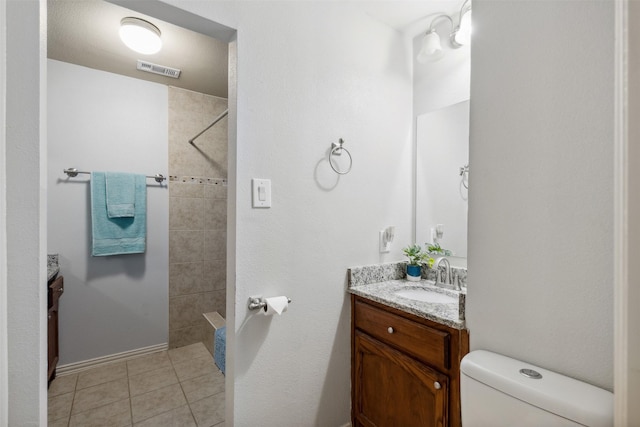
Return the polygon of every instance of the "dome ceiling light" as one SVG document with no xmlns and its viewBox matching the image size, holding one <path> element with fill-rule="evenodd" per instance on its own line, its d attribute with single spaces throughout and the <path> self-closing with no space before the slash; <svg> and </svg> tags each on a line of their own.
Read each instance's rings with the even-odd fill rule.
<svg viewBox="0 0 640 427">
<path fill-rule="evenodd" d="M 124 44 L 131 49 L 141 54 L 150 55 L 159 52 L 162 46 L 161 33 L 158 27 L 147 21 L 139 18 L 131 17 L 126 17 L 121 20 L 121 24 L 119 32 L 120 37 Z"/>
</svg>

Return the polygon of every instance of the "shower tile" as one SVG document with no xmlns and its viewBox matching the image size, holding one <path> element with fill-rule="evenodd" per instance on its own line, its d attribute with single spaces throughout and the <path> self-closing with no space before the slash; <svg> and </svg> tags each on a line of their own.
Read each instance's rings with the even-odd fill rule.
<svg viewBox="0 0 640 427">
<path fill-rule="evenodd" d="M 196 230 L 169 230 L 169 263 L 190 262 L 203 261 L 204 239 L 202 231 Z"/>
<path fill-rule="evenodd" d="M 127 361 L 127 368 L 129 377 L 150 371 L 163 368 L 172 367 L 167 351 L 162 351 L 132 359 Z"/>
<path fill-rule="evenodd" d="M 131 406 L 134 423 L 185 405 L 187 403 L 181 388 L 179 384 L 174 384 L 139 396 L 131 397 Z"/>
<path fill-rule="evenodd" d="M 205 398 L 225 391 L 225 377 L 219 370 L 216 372 L 187 380 L 181 383 L 182 387 L 187 399 L 190 404 Z"/>
<path fill-rule="evenodd" d="M 204 199 L 200 198 L 174 198 L 170 198 L 169 219 L 169 230 L 202 230 L 204 227 Z"/>
<path fill-rule="evenodd" d="M 178 329 L 169 329 L 169 347 L 172 349 L 189 345 L 196 343 L 199 343 L 202 339 L 203 329 L 203 325 L 199 325 Z"/>
<path fill-rule="evenodd" d="M 224 185 L 218 184 L 213 185 L 204 185 L 204 197 L 208 199 L 227 199 L 227 191 L 228 187 Z M 218 178 L 227 178 L 225 176 Z"/>
<path fill-rule="evenodd" d="M 169 174 L 174 175 L 203 176 L 205 172 L 202 150 L 199 146 L 200 141 L 196 141 L 196 145 L 192 145 L 188 143 L 188 139 L 194 135 L 188 136 L 185 135 L 175 136 L 170 131 L 169 160 Z M 179 145 L 183 143 L 184 142 L 185 146 Z"/>
<path fill-rule="evenodd" d="M 48 397 L 51 397 L 75 391 L 77 381 L 78 377 L 78 374 L 73 374 L 71 375 L 57 376 L 51 383 L 48 390 Z"/>
<path fill-rule="evenodd" d="M 131 408 L 129 399 L 125 399 L 73 415 L 70 420 L 69 427 L 102 426 L 106 426 L 123 427 L 131 425 Z"/>
<path fill-rule="evenodd" d="M 196 427 L 197 425 L 187 404 L 164 413 L 135 424 L 135 427 Z"/>
<path fill-rule="evenodd" d="M 205 313 L 217 311 L 224 319 L 226 311 L 226 290 L 220 290 L 216 291 L 207 292 L 203 293 L 200 302 L 199 310 L 201 310 L 201 313 Z"/>
<path fill-rule="evenodd" d="M 210 230 L 214 229 L 219 230 L 226 230 L 227 222 L 227 203 L 226 199 L 204 199 L 204 228 Z"/>
<path fill-rule="evenodd" d="M 226 289 L 226 260 L 214 260 L 212 261 L 204 261 L 203 265 L 204 267 L 204 279 L 206 291 L 218 290 L 222 290 Z"/>
<path fill-rule="evenodd" d="M 126 377 L 118 380 L 101 384 L 77 391 L 75 395 L 72 411 L 73 415 L 127 398 L 129 397 L 128 381 Z"/>
<path fill-rule="evenodd" d="M 126 366 L 126 362 L 120 362 L 118 363 L 114 363 L 87 370 L 79 373 L 76 389 L 79 390 L 89 387 L 108 382 L 121 378 L 126 378 L 127 374 Z"/>
<path fill-rule="evenodd" d="M 162 368 L 150 371 L 137 375 L 129 377 L 129 388 L 131 396 L 136 396 L 179 382 L 172 366 L 168 367 Z"/>
<path fill-rule="evenodd" d="M 168 96 L 170 111 L 173 107 L 174 111 L 183 112 L 186 114 L 194 114 L 201 115 L 203 111 L 202 107 L 205 97 L 205 95 L 201 93 L 174 87 L 169 87 Z"/>
<path fill-rule="evenodd" d="M 204 259 L 211 260 L 218 260 L 223 259 L 226 255 L 226 229 L 224 230 L 205 230 L 204 235 L 204 250 L 205 252 Z"/>
<path fill-rule="evenodd" d="M 194 344 L 185 346 L 180 348 L 173 349 L 168 351 L 169 356 L 174 365 L 177 363 L 188 361 L 194 359 L 201 358 L 210 357 L 210 353 L 206 349 L 204 345 L 200 342 Z"/>
<path fill-rule="evenodd" d="M 199 426 L 213 426 L 224 421 L 225 409 L 225 393 L 220 393 L 201 400 L 190 405 L 193 413 Z"/>
<path fill-rule="evenodd" d="M 204 197 L 204 192 L 205 184 L 197 184 L 185 183 L 174 181 L 169 183 L 169 195 L 171 198 L 176 197 L 183 197 L 200 198 Z"/>
<path fill-rule="evenodd" d="M 169 264 L 169 297 L 175 296 L 191 294 L 205 291 L 209 282 L 204 276 L 203 271 L 205 263 L 201 262 L 196 262 L 192 263 L 175 263 Z"/>
<path fill-rule="evenodd" d="M 63 418 L 68 418 L 70 414 L 74 397 L 74 392 L 63 394 L 53 397 L 48 398 L 48 421 L 51 422 Z"/>
<path fill-rule="evenodd" d="M 201 357 L 177 363 L 174 362 L 174 368 L 180 382 L 184 382 L 187 380 L 207 375 L 214 374 L 218 369 L 215 365 L 213 358 L 203 345 L 202 347 L 206 353 L 206 357 Z"/>
<path fill-rule="evenodd" d="M 169 302 L 169 321 L 170 329 L 178 329 L 190 326 L 200 325 L 200 319 L 201 321 L 203 311 L 205 298 L 207 293 L 197 293 L 194 294 L 170 297 Z"/>
</svg>

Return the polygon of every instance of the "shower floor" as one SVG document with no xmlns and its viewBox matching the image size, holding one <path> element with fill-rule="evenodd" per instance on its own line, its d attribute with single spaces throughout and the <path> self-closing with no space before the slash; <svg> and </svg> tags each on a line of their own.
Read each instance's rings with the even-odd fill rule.
<svg viewBox="0 0 640 427">
<path fill-rule="evenodd" d="M 211 354 L 202 343 L 199 343 L 95 368 L 71 375 L 59 376 L 52 382 L 48 392 L 48 425 L 57 427 L 68 426 L 172 426 L 224 427 L 225 405 L 225 378 L 215 365 Z"/>
</svg>

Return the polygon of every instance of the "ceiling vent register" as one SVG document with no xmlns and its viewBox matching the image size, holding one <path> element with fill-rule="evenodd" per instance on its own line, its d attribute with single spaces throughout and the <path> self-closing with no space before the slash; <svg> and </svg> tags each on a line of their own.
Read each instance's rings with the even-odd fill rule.
<svg viewBox="0 0 640 427">
<path fill-rule="evenodd" d="M 138 60 L 137 63 L 137 68 L 138 70 L 152 73 L 174 78 L 179 78 L 181 71 L 180 69 L 172 68 L 147 62 L 146 61 Z"/>
</svg>

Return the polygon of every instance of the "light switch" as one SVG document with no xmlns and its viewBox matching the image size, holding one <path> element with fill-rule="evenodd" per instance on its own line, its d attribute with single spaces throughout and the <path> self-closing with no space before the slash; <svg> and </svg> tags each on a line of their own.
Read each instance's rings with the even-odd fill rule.
<svg viewBox="0 0 640 427">
<path fill-rule="evenodd" d="M 255 208 L 271 208 L 271 181 L 268 179 L 264 179 L 252 178 L 252 206 Z"/>
</svg>

